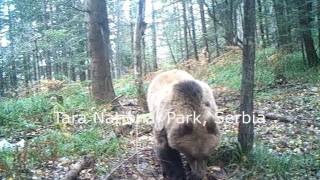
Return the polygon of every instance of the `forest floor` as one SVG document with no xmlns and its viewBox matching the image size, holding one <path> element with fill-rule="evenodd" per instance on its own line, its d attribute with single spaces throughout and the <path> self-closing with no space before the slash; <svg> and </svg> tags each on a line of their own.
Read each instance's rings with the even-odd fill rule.
<svg viewBox="0 0 320 180">
<path fill-rule="evenodd" d="M 152 128 L 149 114 L 142 113 L 140 108 L 136 104 L 136 99 L 131 97 L 133 83 L 132 79 L 116 82 L 115 88 L 118 93 L 125 93 L 119 99 L 120 105 L 116 111 L 111 111 L 112 107 L 108 104 L 97 108 L 87 100 L 88 90 L 85 85 L 81 85 L 83 91 L 79 91 L 79 85 L 63 87 L 59 92 L 54 94 L 63 97 L 64 101 L 63 105 L 56 103 L 56 99 L 50 98 L 50 103 L 45 105 L 55 104 L 50 109 L 31 117 L 26 118 L 34 123 L 25 129 L 14 124 L 1 130 L 1 136 L 11 142 L 17 142 L 22 139 L 26 139 L 27 143 L 22 150 L 14 152 L 5 151 L 0 157 L 0 177 L 14 178 L 25 177 L 36 179 L 62 179 L 74 168 L 73 164 L 80 161 L 83 156 L 90 154 L 94 156 L 95 162 L 81 172 L 79 179 L 93 179 L 104 176 L 113 179 L 162 179 L 161 169 L 153 151 Z M 308 83 L 288 82 L 284 84 L 262 88 L 256 91 L 255 104 L 256 110 L 274 116 L 267 118 L 266 122 L 255 124 L 255 146 L 251 157 L 243 155 L 237 144 L 237 123 L 220 124 L 220 129 L 222 136 L 221 144 L 209 161 L 208 179 L 320 179 L 320 83 Z M 51 123 L 44 120 L 46 116 L 54 116 L 52 109 L 66 113 L 70 116 L 81 113 L 92 114 L 97 111 L 103 111 L 109 118 L 118 114 L 127 115 L 134 118 L 135 122 L 130 122 L 119 125 L 110 125 L 90 123 Z M 209 66 L 203 61 L 198 62 L 191 60 L 177 66 L 177 68 L 187 70 L 197 78 L 207 81 L 214 75 L 211 66 L 224 66 L 227 61 L 240 62 L 239 52 L 235 50 L 226 53 L 217 59 Z M 229 114 L 236 115 L 239 105 L 239 91 L 224 84 L 211 83 L 218 107 L 225 117 Z M 146 75 L 146 81 L 148 81 L 159 72 Z M 0 113 L 0 117 L 9 118 Z M 44 102 L 36 100 L 39 105 Z M 34 98 L 31 103 L 35 103 Z M 79 116 L 74 119 L 78 120 Z"/>
</svg>

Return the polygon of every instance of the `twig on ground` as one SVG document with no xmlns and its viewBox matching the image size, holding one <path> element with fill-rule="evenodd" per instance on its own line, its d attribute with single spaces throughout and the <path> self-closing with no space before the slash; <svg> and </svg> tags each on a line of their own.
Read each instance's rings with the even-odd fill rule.
<svg viewBox="0 0 320 180">
<path fill-rule="evenodd" d="M 113 103 L 119 99 L 120 98 L 124 96 L 122 95 L 120 95 L 116 97 L 110 102 Z"/>
<path fill-rule="evenodd" d="M 128 158 L 124 160 L 120 163 L 114 168 L 109 172 L 110 173 L 98 179 L 103 180 L 107 180 L 111 177 L 113 173 L 117 171 L 123 164 L 129 161 L 139 153 L 146 150 L 150 150 L 148 149 L 144 149 L 140 150 L 136 152 L 130 156 Z"/>
<path fill-rule="evenodd" d="M 93 157 L 94 156 L 87 155 L 85 156 L 75 164 L 72 165 L 69 171 L 66 175 L 64 179 L 65 180 L 73 180 L 77 179 L 81 171 L 88 168 L 92 167 L 94 165 L 95 161 Z"/>
<path fill-rule="evenodd" d="M 275 120 L 279 120 L 280 122 L 289 123 L 293 123 L 293 118 L 288 116 L 285 116 L 273 113 L 260 111 L 255 111 L 255 114 L 262 115 L 264 115 L 266 119 Z"/>
</svg>

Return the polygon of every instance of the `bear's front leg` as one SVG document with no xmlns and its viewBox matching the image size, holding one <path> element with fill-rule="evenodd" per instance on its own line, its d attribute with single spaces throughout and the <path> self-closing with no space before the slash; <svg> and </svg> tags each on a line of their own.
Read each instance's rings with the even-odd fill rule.
<svg viewBox="0 0 320 180">
<path fill-rule="evenodd" d="M 169 147 L 166 136 L 166 134 L 163 129 L 163 131 L 156 133 L 156 151 L 162 167 L 163 173 L 164 178 L 170 180 L 186 180 L 185 172 L 181 158 L 180 153 L 176 150 Z"/>
</svg>

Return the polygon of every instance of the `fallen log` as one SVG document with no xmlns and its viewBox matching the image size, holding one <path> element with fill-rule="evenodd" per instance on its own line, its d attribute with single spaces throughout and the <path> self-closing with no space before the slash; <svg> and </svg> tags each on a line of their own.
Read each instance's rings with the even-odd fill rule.
<svg viewBox="0 0 320 180">
<path fill-rule="evenodd" d="M 294 122 L 292 117 L 288 116 L 285 116 L 269 112 L 257 111 L 255 111 L 255 114 L 260 115 L 264 115 L 266 119 L 275 120 L 279 120 L 281 122 L 288 123 L 292 123 Z"/>
<path fill-rule="evenodd" d="M 76 163 L 71 166 L 69 171 L 66 175 L 64 179 L 65 180 L 74 180 L 78 179 L 78 177 L 81 171 L 85 169 L 87 169 L 93 166 L 95 162 L 94 158 L 92 156 L 86 155 L 80 160 Z"/>
</svg>

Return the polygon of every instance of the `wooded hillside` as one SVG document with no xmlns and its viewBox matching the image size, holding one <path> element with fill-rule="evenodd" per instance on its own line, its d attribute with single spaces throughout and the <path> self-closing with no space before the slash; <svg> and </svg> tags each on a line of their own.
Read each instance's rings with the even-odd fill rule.
<svg viewBox="0 0 320 180">
<path fill-rule="evenodd" d="M 207 179 L 320 179 L 320 8 L 320 0 L 46 0 L 0 0 L 0 179 L 138 179 L 163 179 L 159 160 L 153 150 L 152 118 L 148 111 L 146 95 L 148 86 L 152 79 L 160 73 L 171 69 L 180 69 L 188 72 L 197 79 L 209 84 L 223 118 L 232 122 L 220 124 L 221 142 L 209 158 Z M 263 115 L 266 121 L 262 124 L 238 122 L 245 114 L 252 118 Z"/>
</svg>

